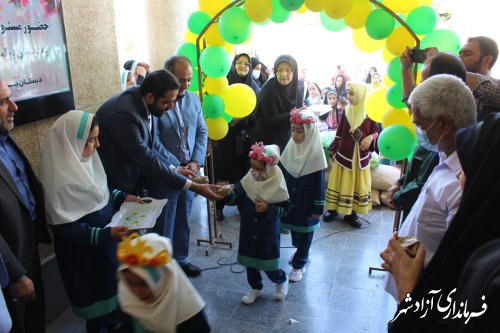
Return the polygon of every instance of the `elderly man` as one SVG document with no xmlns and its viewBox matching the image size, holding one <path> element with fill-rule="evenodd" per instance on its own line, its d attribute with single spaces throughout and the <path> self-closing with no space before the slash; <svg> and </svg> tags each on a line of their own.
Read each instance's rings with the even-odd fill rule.
<svg viewBox="0 0 500 333">
<path fill-rule="evenodd" d="M 165 69 L 174 74 L 180 84 L 179 91 L 173 105 L 173 109 L 158 120 L 160 140 L 163 145 L 170 154 L 166 157 L 171 165 L 187 169 L 197 174 L 204 163 L 207 148 L 208 132 L 203 115 L 199 99 L 195 93 L 188 91 L 193 73 L 192 66 L 188 58 L 181 56 L 173 56 L 165 62 Z M 154 231 L 172 239 L 174 257 L 187 275 L 191 277 L 198 276 L 201 272 L 200 268 L 190 263 L 188 257 L 190 228 L 188 220 L 191 209 L 194 193 L 181 189 L 180 191 L 172 188 L 163 186 L 154 190 L 168 197 L 166 212 L 160 216 Z"/>
<path fill-rule="evenodd" d="M 25 156 L 9 134 L 14 126 L 14 119 L 15 113 L 18 109 L 16 104 L 10 99 L 11 93 L 7 85 L 0 78 L 0 221 L 0 254 L 4 261 L 8 275 L 9 283 L 3 292 L 12 320 L 12 332 L 31 332 L 35 333 L 44 332 L 45 328 L 45 302 L 40 263 L 37 247 L 38 242 L 50 243 L 50 239 L 45 220 L 45 214 L 42 188 Z"/>
<path fill-rule="evenodd" d="M 432 147 L 441 154 L 439 164 L 435 167 L 424 185 L 418 198 L 399 231 L 399 236 L 412 236 L 418 239 L 426 250 L 425 264 L 429 262 L 437 248 L 442 237 L 457 211 L 461 197 L 461 190 L 456 174 L 461 168 L 456 152 L 455 139 L 456 130 L 472 125 L 476 122 L 476 107 L 472 93 L 462 80 L 453 75 L 441 74 L 429 78 L 413 90 L 408 101 L 411 106 L 416 133 L 421 145 Z M 396 287 L 392 276 L 388 276 L 386 290 L 398 300 Z"/>
<path fill-rule="evenodd" d="M 109 188 L 117 188 L 128 193 L 135 193 L 142 195 L 144 191 L 149 192 L 148 186 L 154 182 L 167 185 L 176 190 L 187 189 L 211 199 L 222 199 L 222 197 L 213 192 L 213 185 L 192 183 L 188 178 L 195 175 L 192 171 L 185 169 L 176 169 L 164 158 L 169 154 L 165 149 L 158 138 L 158 118 L 171 109 L 176 99 L 179 87 L 179 82 L 169 71 L 160 70 L 151 73 L 144 80 L 141 85 L 129 89 L 113 97 L 104 103 L 98 110 L 96 114 L 100 125 L 100 139 L 101 145 L 98 151 L 107 175 Z"/>
</svg>

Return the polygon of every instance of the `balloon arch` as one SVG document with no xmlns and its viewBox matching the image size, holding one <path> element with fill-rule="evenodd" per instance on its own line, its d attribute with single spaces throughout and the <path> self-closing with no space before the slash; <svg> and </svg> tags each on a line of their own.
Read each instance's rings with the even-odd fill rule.
<svg viewBox="0 0 500 333">
<path fill-rule="evenodd" d="M 256 104 L 256 97 L 252 89 L 242 83 L 229 85 L 226 76 L 231 68 L 233 45 L 245 43 L 250 37 L 252 24 L 283 23 L 287 20 L 292 12 L 303 13 L 307 11 L 318 12 L 323 26 L 328 30 L 334 32 L 342 30 L 347 26 L 351 28 L 353 41 L 357 48 L 365 52 L 373 52 L 383 49 L 383 56 L 388 65 L 385 88 L 375 90 L 367 97 L 366 108 L 367 115 L 375 121 L 383 124 L 384 128 L 379 138 L 379 148 L 382 154 L 392 160 L 402 160 L 411 155 L 416 140 L 411 116 L 401 100 L 401 74 L 399 56 L 407 46 L 423 49 L 429 47 L 436 47 L 440 50 L 458 54 L 460 47 L 460 40 L 452 30 L 436 29 L 437 15 L 432 6 L 432 0 L 384 0 L 380 2 L 376 0 L 235 0 L 198 0 L 199 8 L 189 16 L 185 41 L 176 52 L 189 58 L 194 67 L 193 80 L 189 90 L 198 92 L 209 132 L 209 139 L 220 140 L 227 134 L 229 122 L 235 117 L 244 117 L 252 112 Z M 418 82 L 419 68 L 415 64 L 414 74 Z"/>
</svg>

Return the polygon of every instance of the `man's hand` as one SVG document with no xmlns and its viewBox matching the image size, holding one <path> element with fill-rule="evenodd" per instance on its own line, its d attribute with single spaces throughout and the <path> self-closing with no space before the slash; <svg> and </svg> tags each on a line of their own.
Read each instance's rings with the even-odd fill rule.
<svg viewBox="0 0 500 333">
<path fill-rule="evenodd" d="M 255 208 L 256 212 L 260 213 L 265 212 L 267 211 L 268 207 L 267 203 L 259 200 L 255 204 Z"/>
<path fill-rule="evenodd" d="M 402 54 L 401 53 L 400 59 L 400 63 L 402 68 L 405 69 L 412 68 L 413 64 L 413 62 L 411 58 L 412 53 L 412 49 L 411 48 L 407 46 Z"/>
<path fill-rule="evenodd" d="M 390 207 L 394 209 L 399 209 L 394 205 L 393 200 L 393 196 L 394 196 L 396 192 L 398 192 L 401 186 L 402 185 L 398 182 L 396 182 L 388 189 L 387 194 L 387 201 Z"/>
<path fill-rule="evenodd" d="M 196 175 L 197 174 L 199 170 L 198 163 L 194 161 L 190 161 L 192 162 L 187 163 L 186 168 L 191 171 Z"/>
<path fill-rule="evenodd" d="M 205 184 L 197 184 L 193 182 L 190 187 L 190 190 L 203 196 L 207 198 L 207 199 L 216 200 L 222 200 L 224 197 L 216 193 L 215 190 L 216 189 L 220 187 L 219 185 Z"/>
<path fill-rule="evenodd" d="M 195 173 L 191 170 L 186 167 L 187 168 L 180 168 L 177 170 L 179 174 L 180 174 L 188 178 L 196 177 L 196 173 Z"/>
<path fill-rule="evenodd" d="M 14 302 L 21 300 L 25 300 L 32 301 L 35 297 L 35 291 L 33 283 L 31 279 L 26 276 L 22 276 L 18 281 L 14 282 L 9 285 L 9 290 Z"/>
</svg>

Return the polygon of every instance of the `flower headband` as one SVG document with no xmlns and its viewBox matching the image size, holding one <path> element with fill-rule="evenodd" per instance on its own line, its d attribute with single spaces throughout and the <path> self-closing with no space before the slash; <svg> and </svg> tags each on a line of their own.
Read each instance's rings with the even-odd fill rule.
<svg viewBox="0 0 500 333">
<path fill-rule="evenodd" d="M 271 152 L 267 151 L 263 143 L 264 142 L 260 142 L 256 143 L 251 146 L 251 150 L 248 156 L 252 159 L 261 160 L 265 162 L 267 164 L 273 164 L 274 160 L 274 157 L 273 157 Z"/>
<path fill-rule="evenodd" d="M 141 239 L 139 233 L 133 233 L 118 244 L 117 255 L 118 260 L 123 263 L 132 266 L 144 266 L 159 267 L 164 266 L 171 261 L 172 258 L 165 248 L 152 256 L 144 255 L 147 253 L 153 253 L 153 247 L 147 244 L 147 241 Z"/>
<path fill-rule="evenodd" d="M 293 123 L 301 125 L 306 124 L 311 124 L 314 122 L 314 118 L 311 115 L 307 114 L 307 115 L 300 112 L 302 111 L 299 110 L 295 110 L 290 112 L 290 123 Z"/>
</svg>

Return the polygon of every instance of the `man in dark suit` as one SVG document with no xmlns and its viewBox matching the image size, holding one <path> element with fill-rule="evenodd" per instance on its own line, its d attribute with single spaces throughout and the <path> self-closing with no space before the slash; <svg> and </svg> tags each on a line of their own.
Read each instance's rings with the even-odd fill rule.
<svg viewBox="0 0 500 333">
<path fill-rule="evenodd" d="M 193 73 L 189 59 L 183 56 L 174 56 L 166 61 L 165 69 L 171 72 L 178 79 L 180 86 L 178 94 L 172 110 L 158 120 L 159 133 L 161 142 L 170 154 L 166 157 L 171 165 L 178 167 L 185 168 L 197 174 L 204 162 L 207 148 L 208 132 L 203 115 L 199 98 L 195 93 L 188 91 Z M 189 241 L 190 230 L 188 220 L 194 196 L 192 192 L 184 190 L 178 191 L 169 187 L 164 187 L 157 189 L 166 194 L 168 199 L 166 211 L 160 218 L 155 227 L 155 231 L 167 237 L 172 239 L 174 257 L 187 275 L 192 277 L 197 276 L 201 273 L 200 268 L 190 263 L 188 259 Z M 163 217 L 164 226 L 159 223 Z"/>
<path fill-rule="evenodd" d="M 37 242 L 49 243 L 50 239 L 45 220 L 45 214 L 42 188 L 25 156 L 10 136 L 10 131 L 14 126 L 14 114 L 18 109 L 16 104 L 10 99 L 11 93 L 7 85 L 0 79 L 0 214 L 1 218 L 0 227 L 0 253 L 3 258 L 8 273 L 9 283 L 3 292 L 12 320 L 12 332 L 28 332 L 39 333 L 45 331 L 45 301 L 42 281 L 40 260 L 37 248 Z"/>
<path fill-rule="evenodd" d="M 153 183 L 163 184 L 176 190 L 185 189 L 198 193 L 208 198 L 218 200 L 223 198 L 213 192 L 214 185 L 192 183 L 188 178 L 196 175 L 191 171 L 183 168 L 177 169 L 164 157 L 169 155 L 158 138 L 158 118 L 171 109 L 178 93 L 179 82 L 169 71 L 159 70 L 149 74 L 144 80 L 140 86 L 133 87 L 113 97 L 104 103 L 98 110 L 96 114 L 100 127 L 100 138 L 101 145 L 98 151 L 106 172 L 109 186 L 130 193 L 142 195 L 144 190 L 151 195 L 149 186 Z"/>
</svg>

